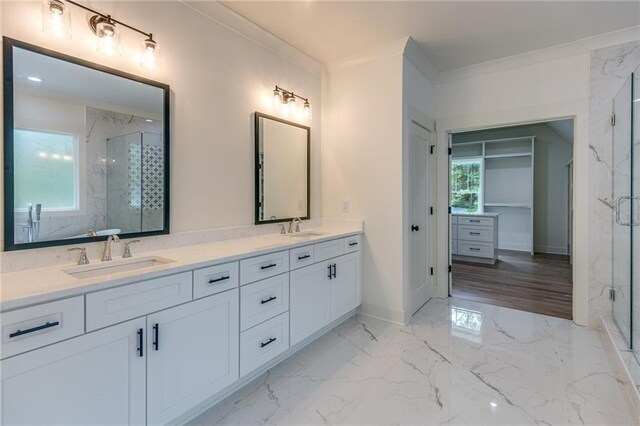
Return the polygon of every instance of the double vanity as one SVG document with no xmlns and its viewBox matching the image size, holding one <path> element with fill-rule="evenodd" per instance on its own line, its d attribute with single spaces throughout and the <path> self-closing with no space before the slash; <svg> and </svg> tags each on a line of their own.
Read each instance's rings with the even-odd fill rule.
<svg viewBox="0 0 640 426">
<path fill-rule="evenodd" d="M 188 419 L 224 398 L 353 314 L 362 299 L 360 231 L 321 229 L 284 235 L 268 235 L 202 244 L 136 255 L 128 259 L 77 266 L 58 266 L 4 274 L 0 318 L 2 325 L 1 361 L 3 398 L 2 417 L 3 424 L 144 424 L 164 424 Z"/>
</svg>

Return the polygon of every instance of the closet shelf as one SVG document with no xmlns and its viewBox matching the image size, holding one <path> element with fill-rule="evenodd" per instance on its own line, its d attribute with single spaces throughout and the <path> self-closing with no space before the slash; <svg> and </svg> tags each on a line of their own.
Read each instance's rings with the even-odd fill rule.
<svg viewBox="0 0 640 426">
<path fill-rule="evenodd" d="M 530 203 L 484 203 L 483 205 L 486 207 L 498 207 L 517 208 L 532 208 Z"/>
<path fill-rule="evenodd" d="M 499 154 L 495 154 L 485 155 L 484 158 L 487 159 L 511 158 L 518 157 L 531 157 L 532 153 L 530 152 L 526 152 L 528 153 L 519 153 Z"/>
</svg>

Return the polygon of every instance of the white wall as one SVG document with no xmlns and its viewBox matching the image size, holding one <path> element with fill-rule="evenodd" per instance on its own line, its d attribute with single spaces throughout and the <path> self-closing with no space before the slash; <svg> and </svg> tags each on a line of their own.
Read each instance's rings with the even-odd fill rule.
<svg viewBox="0 0 640 426">
<path fill-rule="evenodd" d="M 139 67 L 137 57 L 141 36 L 126 30 L 122 31 L 123 56 L 116 58 L 105 58 L 96 52 L 94 37 L 86 24 L 86 13 L 72 6 L 73 40 L 50 39 L 41 31 L 41 3 L 37 1 L 2 1 L 0 5 L 2 35 L 17 39 L 97 63 L 169 84 L 171 88 L 171 232 L 177 232 L 249 224 L 254 223 L 254 142 L 252 113 L 257 110 L 272 114 L 270 100 L 275 83 L 309 98 L 314 110 L 311 125 L 311 217 L 319 217 L 322 211 L 322 200 L 320 180 L 320 134 L 321 114 L 319 70 L 307 65 L 314 62 L 300 52 L 290 56 L 291 47 L 275 48 L 272 36 L 264 35 L 262 30 L 251 27 L 252 35 L 262 34 L 266 40 L 259 43 L 181 3 L 164 1 L 116 2 L 95 2 L 85 3 L 119 19 L 153 33 L 161 47 L 162 68 L 154 73 Z M 211 7 L 227 8 L 212 3 Z"/>
<path fill-rule="evenodd" d="M 363 244 L 363 280 L 364 286 L 362 311 L 367 314 L 403 323 L 403 305 L 402 290 L 403 276 L 402 201 L 402 75 L 404 42 L 382 48 L 366 57 L 328 66 L 323 74 L 323 117 L 322 176 L 324 216 L 330 218 L 363 218 L 365 223 L 365 234 Z M 350 210 L 346 213 L 342 212 L 342 201 L 348 201 Z"/>
<path fill-rule="evenodd" d="M 453 137 L 453 143 L 525 136 L 536 136 L 535 145 L 534 178 L 534 247 L 537 252 L 549 253 L 566 254 L 568 225 L 567 214 L 568 207 L 567 174 L 566 164 L 572 158 L 573 150 L 572 141 L 565 140 L 548 126 L 544 124 L 456 134 Z M 500 235 L 500 247 L 508 249 L 524 249 L 504 235 Z M 501 225 L 500 234 L 507 230 L 503 227 L 504 221 Z M 530 226 L 528 221 L 526 227 Z"/>
</svg>

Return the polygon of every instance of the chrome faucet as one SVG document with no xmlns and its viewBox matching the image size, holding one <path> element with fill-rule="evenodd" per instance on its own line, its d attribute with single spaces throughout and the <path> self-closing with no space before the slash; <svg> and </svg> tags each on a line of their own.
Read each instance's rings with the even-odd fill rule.
<svg viewBox="0 0 640 426">
<path fill-rule="evenodd" d="M 39 237 L 40 222 L 41 216 L 41 212 L 42 204 L 36 204 L 35 207 L 30 203 L 27 210 L 28 214 L 27 221 L 22 225 L 22 229 L 27 231 L 27 241 L 32 242 L 37 241 Z"/>
<path fill-rule="evenodd" d="M 69 248 L 68 250 L 69 252 L 74 251 L 80 251 L 80 256 L 77 264 L 80 265 L 85 265 L 90 263 L 86 252 L 86 248 L 84 247 L 77 247 L 73 248 Z"/>
<path fill-rule="evenodd" d="M 137 240 L 131 240 L 124 243 L 123 259 L 124 258 L 131 258 L 132 256 L 130 248 L 130 244 L 137 243 L 141 241 L 139 240 L 135 239 Z"/>
<path fill-rule="evenodd" d="M 296 223 L 295 232 L 300 232 L 300 227 L 301 219 L 297 217 L 293 219 L 292 220 L 289 226 L 288 233 L 290 233 L 294 232 L 294 228 L 293 227 Z"/>
<path fill-rule="evenodd" d="M 112 260 L 111 251 L 111 246 L 112 242 L 116 242 L 116 243 L 120 241 L 118 236 L 116 235 L 109 235 L 106 242 L 105 243 L 104 249 L 101 261 L 110 261 Z"/>
</svg>

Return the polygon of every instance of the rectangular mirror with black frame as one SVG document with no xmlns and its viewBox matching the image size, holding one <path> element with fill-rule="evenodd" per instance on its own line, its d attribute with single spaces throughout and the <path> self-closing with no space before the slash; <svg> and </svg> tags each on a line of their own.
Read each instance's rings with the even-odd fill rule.
<svg viewBox="0 0 640 426">
<path fill-rule="evenodd" d="M 255 166 L 256 224 L 271 223 L 289 221 L 295 218 L 310 219 L 310 128 L 299 124 L 257 112 L 255 112 Z"/>
<path fill-rule="evenodd" d="M 4 177 L 5 251 L 104 240 L 112 233 L 126 238 L 169 233 L 169 86 L 4 37 L 3 41 L 4 91 Z"/>
</svg>

